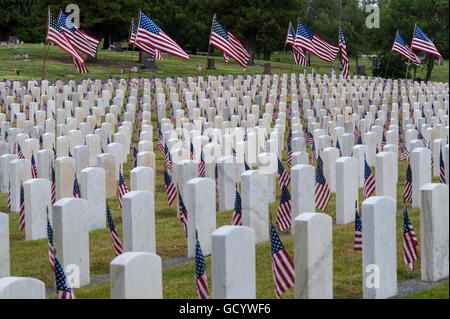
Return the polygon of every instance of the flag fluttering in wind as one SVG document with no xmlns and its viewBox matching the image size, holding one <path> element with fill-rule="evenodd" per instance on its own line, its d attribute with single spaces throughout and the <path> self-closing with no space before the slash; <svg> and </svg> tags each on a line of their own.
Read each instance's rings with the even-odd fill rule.
<svg viewBox="0 0 450 319">
<path fill-rule="evenodd" d="M 340 25 L 339 36 L 339 47 L 341 52 L 342 58 L 342 75 L 344 79 L 347 79 L 348 78 L 349 70 L 349 62 L 346 50 L 346 44 L 341 26 Z"/>
<path fill-rule="evenodd" d="M 391 51 L 396 52 L 412 62 L 413 64 L 418 65 L 420 64 L 420 60 L 407 44 L 406 42 L 400 34 L 398 31 Z"/>
<path fill-rule="evenodd" d="M 95 58 L 97 54 L 97 50 L 100 40 L 84 32 L 77 27 L 66 14 L 61 11 L 60 12 L 58 23 L 67 39 L 72 45 L 75 48 L 81 52 L 94 58 Z"/>
<path fill-rule="evenodd" d="M 274 277 L 275 290 L 277 298 L 281 298 L 281 295 L 288 289 L 294 285 L 295 281 L 295 277 L 294 264 L 285 249 L 272 223 L 271 224 L 271 245 L 272 265 L 272 269 Z"/>
<path fill-rule="evenodd" d="M 291 22 L 289 22 L 288 34 L 287 35 L 286 44 L 291 44 L 293 48 L 294 63 L 297 65 L 306 66 L 307 64 L 306 58 L 303 51 L 300 47 L 296 47 L 295 45 L 296 31 L 295 31 Z"/>
<path fill-rule="evenodd" d="M 242 45 L 233 34 L 225 29 L 217 20 L 215 16 L 214 16 L 211 35 L 209 45 L 215 47 L 218 49 L 222 50 L 227 57 L 231 57 L 239 64 L 245 69 L 251 57 Z"/>
<path fill-rule="evenodd" d="M 403 240 L 404 260 L 405 264 L 410 270 L 414 270 L 414 261 L 418 259 L 418 256 L 416 246 L 418 245 L 418 241 L 415 234 L 413 227 L 410 220 L 409 215 L 405 207 L 404 213 L 403 224 Z"/>
<path fill-rule="evenodd" d="M 107 207 L 107 215 L 108 225 L 110 232 L 111 238 L 116 256 L 120 255 L 124 252 L 122 244 L 119 236 L 111 213 L 110 208 L 108 203 L 106 203 Z"/>
<path fill-rule="evenodd" d="M 137 43 L 136 41 L 137 25 L 133 19 L 131 22 L 132 24 L 129 42 L 129 45 L 135 45 L 143 51 L 154 57 L 155 60 L 162 60 L 161 52 L 157 49 L 156 49 L 146 42 L 141 42 Z"/>
<path fill-rule="evenodd" d="M 440 66 L 442 69 L 443 65 L 443 59 L 441 55 L 438 51 L 433 43 L 421 29 L 417 26 L 416 26 L 412 42 L 411 49 L 413 49 L 431 54 L 437 56 L 439 60 Z"/>
<path fill-rule="evenodd" d="M 84 64 L 84 60 L 69 41 L 64 34 L 61 27 L 58 23 L 49 9 L 48 12 L 48 29 L 47 34 L 46 41 L 51 42 L 58 46 L 65 52 L 72 56 L 74 62 L 78 70 L 82 70 L 84 72 L 85 67 Z"/>
<path fill-rule="evenodd" d="M 209 299 L 210 297 L 208 286 L 208 280 L 206 272 L 205 273 L 206 266 L 203 254 L 198 240 L 198 238 L 196 242 L 195 263 L 196 286 L 197 295 L 199 299 Z"/>
<path fill-rule="evenodd" d="M 333 63 L 335 60 L 339 51 L 339 47 L 330 44 L 326 42 L 318 36 L 305 26 L 299 21 L 294 46 L 308 51 L 312 53 L 322 60 L 328 62 Z"/>
<path fill-rule="evenodd" d="M 181 47 L 167 35 L 147 16 L 142 12 L 140 12 L 140 16 L 135 38 L 135 43 L 141 45 L 146 45 L 165 53 L 184 59 L 188 60 L 189 56 L 185 53 Z"/>
</svg>

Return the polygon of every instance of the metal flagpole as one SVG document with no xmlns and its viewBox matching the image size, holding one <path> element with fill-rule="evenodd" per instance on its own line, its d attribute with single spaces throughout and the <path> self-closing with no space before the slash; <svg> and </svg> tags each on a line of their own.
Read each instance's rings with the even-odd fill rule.
<svg viewBox="0 0 450 319">
<path fill-rule="evenodd" d="M 46 61 L 50 45 L 50 43 L 46 40 L 47 47 L 46 48 L 44 54 L 44 58 L 43 65 L 41 73 L 41 79 L 43 79 L 45 74 L 45 69 Z M 47 38 L 48 36 L 48 31 L 49 19 L 50 13 L 50 9 L 48 6 L 48 11 L 47 28 Z"/>
<path fill-rule="evenodd" d="M 414 37 L 415 31 L 417 26 L 417 22 L 414 27 L 414 29 L 413 34 L 411 42 L 410 51 L 412 54 L 412 45 Z M 408 59 L 408 62 L 405 76 L 406 80 L 408 78 L 408 74 L 410 62 L 410 59 Z"/>
<path fill-rule="evenodd" d="M 130 45 L 129 43 L 131 38 L 132 30 L 134 19 L 132 18 L 130 27 L 128 41 L 127 46 L 127 50 L 125 56 L 125 64 L 127 61 L 127 56 L 129 49 Z"/>
<path fill-rule="evenodd" d="M 128 73 L 128 82 L 127 86 L 131 85 L 130 84 L 131 70 L 131 61 L 133 60 L 134 54 L 135 45 L 133 42 L 133 46 L 131 58 L 129 62 Z M 139 28 L 141 16 L 141 9 L 139 9 L 139 18 L 137 26 L 137 30 Z M 136 31 L 136 35 L 137 37 L 137 33 Z M 136 42 L 136 38 L 135 36 L 135 40 Z"/>
<path fill-rule="evenodd" d="M 213 17 L 212 23 L 211 25 L 210 40 L 209 38 L 208 50 L 206 60 L 204 74 L 205 79 L 206 79 L 207 71 L 208 62 L 210 51 L 210 45 L 211 35 L 213 28 L 214 20 L 215 22 L 216 12 Z"/>
<path fill-rule="evenodd" d="M 291 23 L 291 21 L 290 21 L 288 26 L 288 30 L 287 34 L 286 39 L 287 40 L 289 34 Z M 283 55 L 287 54 L 285 52 L 286 44 L 287 44 L 285 40 L 285 42 L 283 51 Z"/>
<path fill-rule="evenodd" d="M 339 55 L 338 62 L 338 71 L 340 75 L 343 72 L 340 72 L 341 61 L 342 55 L 342 50 L 340 47 L 341 54 Z M 341 22 L 339 21 L 338 38 L 338 47 L 340 43 L 340 34 L 341 26 Z"/>
<path fill-rule="evenodd" d="M 395 44 L 396 39 L 398 34 L 398 30 L 397 30 L 393 45 L 393 46 L 390 52 L 386 68 L 384 78 L 386 78 L 387 74 L 388 67 L 390 62 L 390 59 L 392 54 L 392 50 Z"/>
</svg>

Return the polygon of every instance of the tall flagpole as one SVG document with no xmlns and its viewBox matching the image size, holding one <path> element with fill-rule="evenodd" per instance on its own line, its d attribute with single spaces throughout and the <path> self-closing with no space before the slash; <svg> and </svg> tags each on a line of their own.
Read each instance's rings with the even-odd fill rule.
<svg viewBox="0 0 450 319">
<path fill-rule="evenodd" d="M 133 46 L 131 58 L 129 62 L 128 73 L 128 81 L 127 88 L 130 84 L 131 70 L 131 61 L 133 60 L 134 54 L 135 45 L 133 42 Z M 137 30 L 139 28 L 141 16 L 141 9 L 139 9 L 139 18 L 137 26 Z M 137 37 L 137 33 L 136 31 L 136 35 Z"/>
<path fill-rule="evenodd" d="M 47 25 L 47 29 L 46 44 L 47 46 L 44 53 L 44 58 L 43 65 L 41 73 L 41 79 L 43 79 L 45 74 L 45 69 L 46 61 L 48 53 L 50 46 L 50 44 L 47 39 L 48 37 L 48 31 L 49 21 L 50 13 L 50 9 L 48 6 L 48 12 Z"/>
<path fill-rule="evenodd" d="M 386 67 L 384 78 L 386 78 L 387 74 L 388 67 L 390 62 L 391 54 L 392 56 L 392 51 L 396 41 L 398 33 L 398 31 L 397 29 L 396 35 L 394 39 L 394 42 L 391 50 L 389 56 L 388 61 Z"/>
<path fill-rule="evenodd" d="M 410 51 L 412 54 L 412 45 L 416 29 L 417 25 L 417 22 L 414 27 L 413 35 L 412 38 L 411 42 Z M 408 78 L 408 74 L 410 62 L 410 59 L 408 59 L 408 62 L 405 76 L 406 80 Z"/>
<path fill-rule="evenodd" d="M 288 29 L 286 39 L 287 41 L 287 37 L 288 39 L 291 23 L 291 22 L 290 20 L 288 27 Z M 286 44 L 287 44 L 285 40 L 285 42 L 283 51 L 283 55 L 287 54 L 285 52 Z"/>
<path fill-rule="evenodd" d="M 208 46 L 208 50 L 206 60 L 204 74 L 205 79 L 206 79 L 207 71 L 208 62 L 210 51 L 210 44 L 211 36 L 213 28 L 214 21 L 215 21 L 216 14 L 215 12 L 212 20 L 210 35 L 210 37 Z"/>
<path fill-rule="evenodd" d="M 131 38 L 132 30 L 134 19 L 132 18 L 130 27 L 128 41 L 127 46 L 127 50 L 125 56 L 125 62 L 127 62 L 127 56 L 129 49 L 130 45 L 129 43 Z"/>
<path fill-rule="evenodd" d="M 342 49 L 343 48 L 339 48 L 340 54 L 338 60 L 338 69 L 340 75 L 342 72 L 340 70 L 342 54 Z M 340 36 L 341 26 L 341 22 L 339 21 L 338 38 L 338 46 L 340 47 Z"/>
</svg>

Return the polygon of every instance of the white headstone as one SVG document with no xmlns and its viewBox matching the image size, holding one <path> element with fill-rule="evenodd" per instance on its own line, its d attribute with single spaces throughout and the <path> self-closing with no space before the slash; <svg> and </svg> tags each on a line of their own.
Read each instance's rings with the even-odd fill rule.
<svg viewBox="0 0 450 319">
<path fill-rule="evenodd" d="M 0 213 L 0 278 L 5 277 L 10 275 L 10 259 L 9 238 L 9 219 L 8 215 L 4 213 Z"/>
<path fill-rule="evenodd" d="M 37 279 L 33 278 L 25 277 L 4 277 L 0 279 L 0 299 L 46 299 L 45 290 L 45 284 L 41 281 Z"/>
<path fill-rule="evenodd" d="M 341 157 L 336 162 L 336 224 L 346 224 L 354 221 L 355 215 L 355 203 L 358 199 L 358 164 L 356 159 L 352 157 Z"/>
<path fill-rule="evenodd" d="M 376 192 L 376 196 L 387 196 L 391 198 L 396 201 L 397 197 L 397 184 L 395 178 L 395 167 L 397 164 L 394 153 L 390 152 L 386 152 L 382 151 L 384 152 L 379 152 L 376 156 L 375 168 L 376 178 L 376 186 L 375 184 Z"/>
<path fill-rule="evenodd" d="M 82 198 L 87 200 L 88 206 L 88 227 L 89 231 L 97 229 L 104 229 L 106 226 L 106 189 L 105 182 L 106 178 L 104 169 L 97 167 L 87 167 L 80 172 L 79 178 L 81 185 L 82 183 L 81 192 Z"/>
<path fill-rule="evenodd" d="M 47 207 L 48 209 L 48 217 L 51 222 L 52 218 L 51 184 L 51 183 L 48 179 L 36 178 L 38 179 L 30 179 L 23 183 L 24 191 L 25 222 L 25 232 L 26 240 L 35 240 L 43 238 L 47 238 Z"/>
</svg>

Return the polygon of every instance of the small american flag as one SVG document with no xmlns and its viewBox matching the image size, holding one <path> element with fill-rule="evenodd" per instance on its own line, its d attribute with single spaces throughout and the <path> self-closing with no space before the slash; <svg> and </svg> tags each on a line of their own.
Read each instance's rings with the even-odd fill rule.
<svg viewBox="0 0 450 319">
<path fill-rule="evenodd" d="M 142 12 L 141 12 L 135 39 L 136 44 L 145 45 L 149 46 L 153 48 L 174 56 L 184 59 L 188 60 L 189 56 L 184 52 L 180 46 L 167 35 L 149 18 Z"/>
<path fill-rule="evenodd" d="M 198 240 L 197 238 L 196 244 L 195 265 L 196 287 L 197 295 L 199 299 L 209 299 L 210 297 L 208 286 L 208 280 L 207 275 L 205 271 L 206 267 L 204 257 Z"/>
<path fill-rule="evenodd" d="M 67 281 L 67 279 L 63 269 L 57 258 L 54 259 L 55 273 L 56 288 L 57 294 L 57 298 L 60 299 L 75 299 L 75 296 Z"/>
<path fill-rule="evenodd" d="M 198 173 L 199 177 L 204 178 L 206 177 L 206 168 L 204 158 L 203 151 L 201 151 L 200 160 L 200 161 L 198 165 Z"/>
<path fill-rule="evenodd" d="M 364 161 L 364 177 L 363 192 L 364 198 L 366 198 L 370 197 L 375 190 L 375 179 L 369 166 L 365 158 Z"/>
<path fill-rule="evenodd" d="M 438 51 L 433 43 L 418 26 L 416 26 L 412 42 L 411 49 L 413 49 L 428 53 L 437 56 L 439 59 L 440 66 L 442 69 L 443 65 L 443 60 L 441 55 Z"/>
<path fill-rule="evenodd" d="M 51 196 L 52 204 L 54 204 L 56 200 L 56 186 L 55 171 L 52 165 L 51 167 L 51 175 L 52 173 L 51 179 L 52 177 L 51 184 Z"/>
<path fill-rule="evenodd" d="M 283 165 L 279 158 L 278 159 L 278 171 L 279 185 L 281 190 L 283 189 L 283 185 L 284 186 L 288 187 L 290 183 L 290 179 L 289 175 L 286 170 L 285 170 Z"/>
<path fill-rule="evenodd" d="M 342 157 L 342 153 L 339 141 L 339 139 L 336 139 L 336 148 L 338 149 L 339 153 L 339 157 Z"/>
<path fill-rule="evenodd" d="M 348 78 L 349 70 L 349 62 L 346 50 L 346 45 L 342 29 L 341 25 L 340 27 L 339 34 L 339 47 L 341 51 L 342 59 L 342 74 L 344 79 L 346 79 Z"/>
<path fill-rule="evenodd" d="M 130 144 L 130 152 L 133 152 L 133 150 L 135 146 L 134 137 L 131 137 Z"/>
<path fill-rule="evenodd" d="M 128 193 L 128 189 L 123 177 L 122 172 L 119 172 L 119 207 L 122 208 L 122 199 L 124 195 Z"/>
<path fill-rule="evenodd" d="M 133 151 L 133 167 L 137 167 L 137 157 L 138 153 L 135 145 L 134 144 Z"/>
<path fill-rule="evenodd" d="M 122 244 L 114 223 L 110 209 L 109 205 L 110 204 L 106 203 L 107 207 L 107 213 L 108 225 L 110 232 L 110 234 L 114 249 L 116 256 L 120 255 L 124 252 Z"/>
<path fill-rule="evenodd" d="M 18 158 L 21 159 L 25 159 L 24 155 L 19 144 L 17 144 Z"/>
<path fill-rule="evenodd" d="M 165 185 L 165 189 L 168 200 L 169 207 L 170 207 L 175 199 L 177 194 L 177 190 L 176 187 L 168 173 L 166 169 L 164 171 Z"/>
<path fill-rule="evenodd" d="M 173 164 L 171 158 L 169 150 L 168 152 L 167 144 L 164 144 L 164 164 L 165 168 L 167 171 L 172 172 L 173 168 Z"/>
<path fill-rule="evenodd" d="M 7 205 L 10 210 L 11 208 L 11 191 L 10 184 L 9 182 L 8 190 L 8 194 Z"/>
<path fill-rule="evenodd" d="M 404 260 L 405 264 L 410 270 L 414 271 L 414 260 L 418 260 L 418 256 L 416 248 L 418 244 L 418 240 L 417 239 L 406 208 L 405 208 L 404 212 L 403 223 L 403 240 Z"/>
<path fill-rule="evenodd" d="M 292 137 L 292 133 L 291 129 L 289 129 L 287 143 L 286 156 L 287 154 L 287 164 L 288 168 L 291 168 L 292 164 L 292 149 L 291 145 Z"/>
<path fill-rule="evenodd" d="M 291 226 L 291 197 L 289 192 L 286 186 L 284 185 L 282 189 L 282 192 L 276 220 L 276 223 L 280 231 L 283 231 Z"/>
<path fill-rule="evenodd" d="M 39 142 L 40 150 L 44 149 L 43 148 L 43 138 L 41 134 L 39 138 Z"/>
<path fill-rule="evenodd" d="M 311 158 L 312 164 L 314 164 L 317 162 L 316 153 L 314 140 L 311 147 Z"/>
<path fill-rule="evenodd" d="M 281 295 L 288 289 L 294 285 L 295 281 L 295 276 L 294 265 L 291 259 L 285 249 L 272 223 L 271 224 L 271 245 L 272 265 L 272 269 L 274 277 L 275 290 L 277 298 L 281 298 Z"/>
<path fill-rule="evenodd" d="M 406 177 L 405 181 L 403 194 L 404 202 L 408 203 L 412 203 L 412 172 L 410 164 L 408 162 L 408 165 L 406 173 Z"/>
<path fill-rule="evenodd" d="M 195 155 L 193 143 L 191 141 L 190 146 L 190 160 L 194 160 L 195 159 Z"/>
<path fill-rule="evenodd" d="M 161 128 L 159 126 L 159 121 L 158 123 L 158 129 L 157 127 L 158 139 L 157 148 L 162 152 L 164 152 L 165 146 L 164 148 L 165 143 L 164 142 L 164 138 L 161 132 Z"/>
<path fill-rule="evenodd" d="M 238 185 L 236 182 L 236 193 L 235 198 L 234 209 L 232 219 L 232 225 L 235 226 L 241 226 L 242 224 L 242 213 L 241 198 L 238 189 Z"/>
<path fill-rule="evenodd" d="M 312 53 L 321 59 L 327 62 L 333 63 L 335 60 L 339 51 L 339 47 L 337 47 L 326 42 L 315 34 L 309 29 L 305 26 L 299 21 L 297 31 L 294 47 L 298 47 L 306 50 Z"/>
<path fill-rule="evenodd" d="M 214 15 L 214 19 L 211 32 L 209 44 L 223 51 L 226 57 L 231 57 L 239 64 L 245 69 L 249 61 L 250 57 L 248 53 L 242 45 L 235 36 L 225 29 L 217 20 Z"/>
<path fill-rule="evenodd" d="M 78 182 L 77 179 L 77 178 L 75 175 L 73 186 L 73 194 L 74 198 L 81 198 L 81 195 Z"/>
<path fill-rule="evenodd" d="M 251 168 L 245 160 L 244 158 L 244 166 L 246 171 L 249 170 L 251 170 Z"/>
<path fill-rule="evenodd" d="M 25 227 L 25 215 L 24 196 L 24 189 L 22 183 L 20 186 L 20 202 L 19 221 L 19 230 L 22 231 Z"/>
<path fill-rule="evenodd" d="M 117 125 L 119 128 L 122 124 L 119 114 L 117 116 Z"/>
<path fill-rule="evenodd" d="M 38 178 L 38 174 L 36 164 L 34 159 L 34 155 L 32 153 L 31 162 L 31 170 L 32 178 Z"/>
<path fill-rule="evenodd" d="M 323 163 L 320 155 L 317 160 L 316 182 L 315 185 L 315 200 L 316 208 L 322 211 L 325 211 L 329 202 L 331 194 L 329 186 L 323 173 Z"/>
<path fill-rule="evenodd" d="M 52 227 L 50 223 L 48 216 L 47 218 L 47 226 L 48 246 L 48 253 L 49 261 L 52 272 L 56 271 L 55 270 L 54 264 L 55 262 L 55 252 L 53 240 L 53 232 Z"/>
<path fill-rule="evenodd" d="M 396 52 L 412 62 L 413 64 L 418 65 L 420 64 L 420 60 L 417 56 L 409 47 L 406 42 L 400 34 L 398 31 L 391 51 Z"/>
<path fill-rule="evenodd" d="M 360 216 L 359 216 L 357 208 L 356 207 L 355 216 L 355 222 L 354 241 L 354 250 L 357 251 L 362 251 L 362 222 Z"/>
<path fill-rule="evenodd" d="M 445 172 L 445 165 L 443 160 L 442 149 L 440 149 L 440 179 L 440 183 L 446 183 Z"/>
<path fill-rule="evenodd" d="M 354 133 L 355 137 L 359 139 L 361 135 L 358 129 L 356 124 L 355 123 Z"/>
<path fill-rule="evenodd" d="M 179 211 L 180 221 L 181 221 L 183 225 L 184 231 L 186 237 L 188 236 L 187 231 L 187 210 L 182 199 L 181 195 L 178 196 L 179 200 L 179 205 L 180 213 Z"/>
<path fill-rule="evenodd" d="M 403 162 L 405 159 L 406 161 L 409 155 L 409 152 L 403 143 L 401 145 L 402 152 L 401 150 L 400 161 L 401 162 Z"/>
</svg>

